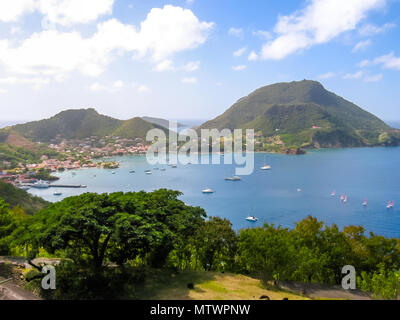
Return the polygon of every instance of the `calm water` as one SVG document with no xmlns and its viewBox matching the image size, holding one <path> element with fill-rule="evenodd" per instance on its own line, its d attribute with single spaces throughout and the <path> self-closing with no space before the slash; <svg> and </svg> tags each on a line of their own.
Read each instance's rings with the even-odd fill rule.
<svg viewBox="0 0 400 320">
<path fill-rule="evenodd" d="M 195 165 L 179 166 L 175 169 L 168 167 L 165 172 L 153 170 L 153 175 L 146 175 L 144 171 L 151 168 L 144 156 L 135 156 L 116 158 L 122 165 L 114 175 L 109 170 L 91 169 L 76 171 L 74 176 L 71 171 L 58 174 L 61 179 L 56 183 L 75 184 L 86 184 L 88 189 L 60 189 L 64 194 L 60 197 L 53 196 L 54 189 L 40 190 L 30 189 L 32 193 L 53 202 L 62 198 L 84 192 L 149 191 L 160 188 L 176 189 L 183 192 L 182 200 L 189 204 L 203 207 L 209 216 L 219 216 L 229 218 L 236 229 L 260 224 L 267 222 L 292 228 L 295 222 L 300 221 L 308 215 L 314 216 L 330 224 L 335 223 L 341 227 L 348 225 L 362 225 L 368 230 L 384 236 L 400 237 L 400 147 L 395 148 L 377 148 L 326 150 L 312 151 L 303 156 L 293 156 L 266 154 L 255 154 L 255 170 L 252 175 L 242 177 L 242 181 L 236 182 L 224 181 L 225 177 L 234 175 L 234 165 Z M 259 222 L 253 225 L 244 220 L 249 214 L 259 217 Z M 265 157 L 272 166 L 272 171 L 261 171 Z M 347 194 L 349 203 L 343 204 L 339 198 L 341 194 Z M 397 206 L 391 210 L 386 209 L 387 202 L 393 200 Z M 215 194 L 202 194 L 200 190 L 211 187 Z M 361 203 L 368 198 L 368 207 L 364 208 Z M 332 199 L 331 194 L 334 189 L 338 195 Z M 297 192 L 298 187 L 302 189 L 301 193 Z M 136 173 L 128 173 L 134 169 Z"/>
</svg>

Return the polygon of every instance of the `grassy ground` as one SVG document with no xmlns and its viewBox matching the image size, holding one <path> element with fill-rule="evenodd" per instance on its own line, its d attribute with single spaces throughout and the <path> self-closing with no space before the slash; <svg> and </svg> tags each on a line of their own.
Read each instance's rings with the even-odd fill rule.
<svg viewBox="0 0 400 320">
<path fill-rule="evenodd" d="M 168 271 L 163 271 L 155 270 L 148 275 L 145 283 L 135 287 L 133 290 L 134 297 L 145 300 L 259 300 L 261 296 L 266 295 L 272 300 L 281 300 L 284 298 L 291 300 L 306 300 L 304 297 L 287 292 L 268 289 L 259 280 L 242 275 L 222 273 L 206 272 L 183 271 L 178 274 Z M 188 289 L 187 284 L 194 283 L 194 289 Z"/>
</svg>

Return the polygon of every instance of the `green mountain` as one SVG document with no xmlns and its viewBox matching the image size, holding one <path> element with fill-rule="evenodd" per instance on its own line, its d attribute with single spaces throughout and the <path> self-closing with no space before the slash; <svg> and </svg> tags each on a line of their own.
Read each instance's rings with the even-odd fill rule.
<svg viewBox="0 0 400 320">
<path fill-rule="evenodd" d="M 264 137 L 279 136 L 287 147 L 353 147 L 384 144 L 396 145 L 400 143 L 400 134 L 375 116 L 352 103 L 325 89 L 319 82 L 305 80 L 299 82 L 279 83 L 263 87 L 238 101 L 223 114 L 214 119 L 203 124 L 200 128 L 217 129 L 254 129 Z"/>
<path fill-rule="evenodd" d="M 148 117 L 146 116 L 144 117 L 140 117 L 144 120 L 151 123 L 161 126 L 165 128 L 169 128 L 169 121 L 161 118 Z M 178 122 L 177 124 L 178 128 L 184 127 L 188 126 L 184 124 Z"/>
<path fill-rule="evenodd" d="M 64 111 L 48 119 L 16 125 L 11 128 L 13 130 L 26 138 L 34 141 L 49 142 L 56 137 L 71 139 L 80 139 L 95 136 L 101 137 L 110 136 L 119 136 L 127 138 L 140 138 L 145 139 L 147 130 L 154 128 L 164 129 L 161 126 L 155 125 L 140 118 L 136 118 L 125 121 L 99 114 L 95 109 L 91 109 L 70 110 Z"/>
<path fill-rule="evenodd" d="M 50 204 L 50 203 L 46 201 L 39 197 L 33 196 L 27 192 L 23 190 L 19 189 L 8 183 L 6 183 L 0 180 L 0 196 L 5 202 L 9 203 L 11 207 L 19 206 L 21 208 L 27 213 L 32 214 L 44 208 Z"/>
<path fill-rule="evenodd" d="M 148 131 L 152 129 L 159 129 L 165 132 L 167 131 L 163 126 L 151 123 L 147 121 L 143 120 L 143 118 L 136 117 L 122 122 L 122 124 L 111 134 L 114 136 L 118 136 L 122 138 L 126 138 L 139 137 L 145 139 Z"/>
</svg>

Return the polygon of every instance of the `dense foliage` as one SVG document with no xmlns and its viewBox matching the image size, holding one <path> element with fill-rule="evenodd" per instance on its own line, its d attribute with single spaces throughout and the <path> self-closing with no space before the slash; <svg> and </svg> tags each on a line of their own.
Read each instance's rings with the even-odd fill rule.
<svg viewBox="0 0 400 320">
<path fill-rule="evenodd" d="M 61 258 L 61 263 L 57 268 L 57 291 L 42 293 L 46 298 L 79 299 L 114 298 L 123 297 L 126 290 L 145 278 L 147 268 L 170 268 L 177 270 L 227 271 L 253 275 L 267 282 L 292 281 L 309 283 L 340 284 L 342 279 L 342 266 L 351 265 L 356 269 L 359 288 L 374 293 L 377 298 L 395 298 L 399 295 L 400 239 L 390 239 L 372 234 L 366 235 L 362 227 L 350 226 L 341 231 L 336 225 L 328 226 L 311 216 L 296 224 L 294 230 L 267 224 L 261 227 L 244 229 L 235 233 L 229 220 L 216 217 L 207 218 L 203 209 L 189 206 L 178 199 L 181 193 L 163 189 L 152 192 L 99 194 L 87 193 L 80 196 L 67 198 L 44 209 L 32 216 L 27 217 L 18 210 L 11 211 L 5 203 L 0 201 L 0 254 L 8 254 L 12 249 L 23 248 L 31 260 L 40 252 Z M 31 283 L 39 284 L 40 272 L 31 271 L 29 277 L 33 279 Z"/>
<path fill-rule="evenodd" d="M 0 197 L 12 207 L 18 206 L 24 210 L 27 214 L 32 214 L 44 208 L 50 203 L 39 197 L 34 196 L 25 191 L 15 187 L 13 185 L 4 182 L 0 180 Z"/>
</svg>

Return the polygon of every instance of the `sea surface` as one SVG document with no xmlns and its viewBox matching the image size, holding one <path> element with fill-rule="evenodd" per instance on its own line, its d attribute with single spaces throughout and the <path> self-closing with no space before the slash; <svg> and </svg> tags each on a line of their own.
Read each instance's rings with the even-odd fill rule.
<svg viewBox="0 0 400 320">
<path fill-rule="evenodd" d="M 56 184 L 86 184 L 88 189 L 59 189 L 63 194 L 57 197 L 53 195 L 55 188 L 40 190 L 31 188 L 29 192 L 54 202 L 68 196 L 77 195 L 84 192 L 94 192 L 99 193 L 121 191 L 150 191 L 160 188 L 179 190 L 183 193 L 181 199 L 188 204 L 204 208 L 209 216 L 216 216 L 228 218 L 236 230 L 248 227 L 260 226 L 265 222 L 292 228 L 299 221 L 310 215 L 314 216 L 330 225 L 334 223 L 342 228 L 348 225 L 361 225 L 368 231 L 381 235 L 400 238 L 400 147 L 390 148 L 364 148 L 309 151 L 306 155 L 296 156 L 255 153 L 255 169 L 252 175 L 242 177 L 241 181 L 224 181 L 225 177 L 234 176 L 234 165 L 178 165 L 177 169 L 164 165 L 152 166 L 147 163 L 145 156 L 130 156 L 113 158 L 122 164 L 112 175 L 112 170 L 96 169 L 85 169 L 58 173 L 60 180 Z M 244 219 L 251 214 L 259 218 L 258 223 L 249 223 Z M 271 171 L 263 171 L 259 168 L 267 163 L 273 167 Z M 201 193 L 204 188 L 212 188 L 216 193 L 210 194 Z M 386 209 L 387 201 L 395 201 L 394 209 Z M 342 194 L 348 196 L 348 202 L 344 204 L 339 200 Z M 153 169 L 151 176 L 144 173 L 146 169 Z M 361 205 L 366 198 L 368 202 L 367 208 Z M 155 167 L 166 168 L 166 171 L 154 170 Z M 336 197 L 330 196 L 335 189 Z M 135 169 L 135 173 L 128 172 Z"/>
</svg>

